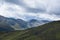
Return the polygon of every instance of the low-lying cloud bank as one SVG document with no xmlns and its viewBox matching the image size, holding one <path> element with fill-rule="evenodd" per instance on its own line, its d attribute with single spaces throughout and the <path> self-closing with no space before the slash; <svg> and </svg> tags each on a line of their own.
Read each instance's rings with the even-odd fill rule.
<svg viewBox="0 0 60 40">
<path fill-rule="evenodd" d="M 7 17 L 10 17 L 18 19 L 28 20 L 32 19 L 45 20 L 52 20 L 52 21 L 56 20 L 60 20 L 60 0 L 0 0 L 0 15 Z"/>
</svg>

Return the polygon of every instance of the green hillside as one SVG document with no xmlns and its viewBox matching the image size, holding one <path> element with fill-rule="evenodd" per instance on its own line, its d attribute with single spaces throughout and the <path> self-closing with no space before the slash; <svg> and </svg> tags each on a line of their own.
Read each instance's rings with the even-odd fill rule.
<svg viewBox="0 0 60 40">
<path fill-rule="evenodd" d="M 6 32 L 0 32 L 0 40 L 60 40 L 60 21 L 53 21 L 55 22 L 51 22 L 38 27 L 28 29 L 19 31 Z"/>
</svg>

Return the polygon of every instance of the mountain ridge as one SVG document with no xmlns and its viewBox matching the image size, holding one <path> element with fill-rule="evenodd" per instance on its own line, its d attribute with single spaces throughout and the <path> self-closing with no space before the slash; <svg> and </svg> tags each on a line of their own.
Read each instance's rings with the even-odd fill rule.
<svg viewBox="0 0 60 40">
<path fill-rule="evenodd" d="M 42 22 L 41 20 L 37 20 L 37 19 L 32 19 L 28 21 L 25 21 L 21 19 L 7 18 L 8 17 L 0 16 L 0 27 L 3 26 L 3 29 L 4 29 L 4 26 L 6 26 L 6 28 L 5 28 L 6 30 L 10 29 L 10 28 L 14 30 L 23 30 L 29 28 L 35 27 L 51 21 L 43 20 Z M 46 22 L 45 21 L 46 21 Z M 8 27 L 7 26 L 8 26 Z M 2 29 L 2 28 L 1 29 Z M 6 28 L 7 28 L 7 29 Z"/>
</svg>

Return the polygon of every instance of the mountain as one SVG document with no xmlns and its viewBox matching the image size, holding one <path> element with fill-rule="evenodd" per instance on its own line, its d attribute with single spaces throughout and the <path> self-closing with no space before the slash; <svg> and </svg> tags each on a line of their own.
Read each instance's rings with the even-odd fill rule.
<svg viewBox="0 0 60 40">
<path fill-rule="evenodd" d="M 8 32 L 2 32 L 4 31 L 1 32 L 0 30 L 0 40 L 60 40 L 60 21 L 55 21 L 48 23 L 40 26 L 31 28 L 24 30 L 20 30 Z"/>
<path fill-rule="evenodd" d="M 45 24 L 46 23 L 51 22 L 47 20 L 42 20 L 32 19 L 28 21 L 23 21 L 25 20 L 20 19 L 8 18 L 0 15 L 0 30 L 4 30 L 2 29 L 7 30 L 23 30 L 29 28 L 34 27 Z"/>
<path fill-rule="evenodd" d="M 0 31 L 7 30 L 5 31 L 10 30 L 8 31 L 15 30 L 22 30 L 27 28 L 27 22 L 23 21 L 25 20 L 19 19 L 9 18 L 3 17 L 5 16 L 0 16 Z"/>
<path fill-rule="evenodd" d="M 28 21 L 28 26 L 31 27 L 29 28 L 34 27 L 45 24 L 49 22 L 52 22 L 47 20 L 42 20 L 32 19 Z"/>
<path fill-rule="evenodd" d="M 6 18 L 2 16 L 0 16 L 0 31 L 11 31 L 15 29 L 11 28 L 11 26 L 6 22 Z"/>
<path fill-rule="evenodd" d="M 7 21 L 9 24 L 10 25 L 16 30 L 22 30 L 27 28 L 27 22 L 21 19 L 17 19 L 11 18 L 7 18 Z"/>
</svg>

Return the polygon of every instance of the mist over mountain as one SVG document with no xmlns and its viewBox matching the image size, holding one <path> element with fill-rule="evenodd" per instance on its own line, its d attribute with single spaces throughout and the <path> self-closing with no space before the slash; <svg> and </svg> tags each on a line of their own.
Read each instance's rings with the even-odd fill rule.
<svg viewBox="0 0 60 40">
<path fill-rule="evenodd" d="M 2 16 L 0 16 L 0 28 L 1 30 L 5 29 L 8 30 L 12 30 L 10 29 L 17 30 L 24 30 L 25 29 L 34 27 L 45 24 L 46 23 L 50 22 L 51 21 L 43 20 L 44 21 L 40 20 L 42 21 L 36 19 L 32 19 L 28 21 L 23 21 L 25 20 L 19 19 L 9 18 Z M 2 28 L 3 28 L 3 29 L 2 29 Z"/>
<path fill-rule="evenodd" d="M 34 27 L 38 26 L 51 22 L 51 21 L 46 20 L 42 20 L 32 19 L 28 21 L 28 27 Z"/>
</svg>

